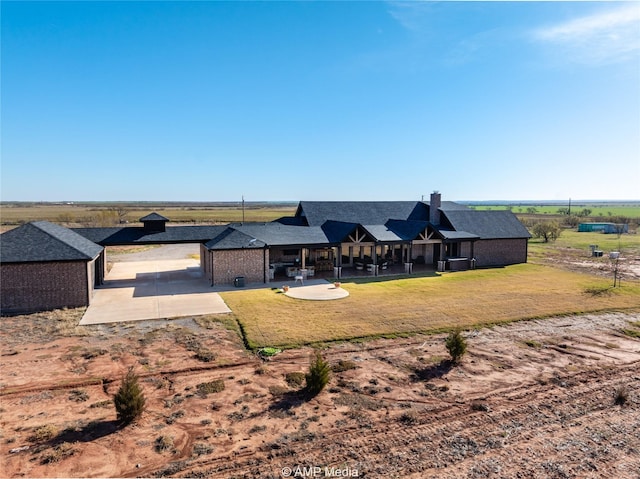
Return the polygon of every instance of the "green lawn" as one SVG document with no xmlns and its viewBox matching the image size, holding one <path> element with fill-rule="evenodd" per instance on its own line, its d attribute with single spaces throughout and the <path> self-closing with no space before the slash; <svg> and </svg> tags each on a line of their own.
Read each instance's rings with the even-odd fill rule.
<svg viewBox="0 0 640 479">
<path fill-rule="evenodd" d="M 459 327 L 466 328 L 531 318 L 619 309 L 640 309 L 640 283 L 625 282 L 621 288 L 609 289 L 610 280 L 538 265 L 526 264 L 501 268 L 442 274 L 434 277 L 421 277 L 373 282 L 343 282 L 343 287 L 351 294 L 348 298 L 332 301 L 298 301 L 270 289 L 227 292 L 221 294 L 240 324 L 250 347 L 273 346 L 290 347 L 303 344 L 368 337 L 400 335 L 419 332 L 433 332 Z"/>
<path fill-rule="evenodd" d="M 563 230 L 561 236 L 554 242 L 544 243 L 539 239 L 532 239 L 529 243 L 529 258 L 534 261 L 543 260 L 548 257 L 556 257 L 563 254 L 576 260 L 584 259 L 603 262 L 608 262 L 608 252 L 618 251 L 627 257 L 640 256 L 640 234 L 624 234 L 619 236 L 615 234 L 607 234 L 586 232 L 580 233 L 573 230 Z M 590 245 L 595 245 L 606 254 L 600 259 L 590 258 L 591 252 Z"/>
</svg>

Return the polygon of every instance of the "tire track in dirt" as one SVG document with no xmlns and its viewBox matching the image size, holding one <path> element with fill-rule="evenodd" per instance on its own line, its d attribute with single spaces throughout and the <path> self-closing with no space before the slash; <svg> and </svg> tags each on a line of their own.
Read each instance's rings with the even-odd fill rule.
<svg viewBox="0 0 640 479">
<path fill-rule="evenodd" d="M 616 378 L 601 377 L 602 371 L 588 370 L 566 375 L 550 383 L 516 387 L 500 397 L 490 394 L 484 397 L 490 411 L 475 411 L 468 403 L 442 406 L 419 414 L 419 424 L 407 424 L 397 420 L 391 423 L 377 424 L 366 432 L 356 426 L 336 431 L 326 431 L 309 441 L 303 441 L 282 445 L 272 443 L 261 448 L 239 452 L 223 457 L 203 459 L 180 465 L 172 475 L 199 477 L 223 474 L 239 477 L 269 477 L 283 466 L 293 467 L 319 464 L 337 467 L 349 463 L 359 465 L 361 474 L 413 474 L 436 470 L 462 463 L 470 458 L 499 451 L 502 457 L 511 449 L 521 449 L 538 436 L 540 430 L 551 427 L 565 427 L 569 422 L 603 413 L 612 406 L 612 392 L 619 383 L 631 381 L 638 385 L 637 362 L 618 368 Z M 171 466 L 135 472 L 150 475 L 172 471 Z M 487 438 L 487 430 L 496 433 Z M 335 458 L 327 465 L 326 457 Z"/>
</svg>

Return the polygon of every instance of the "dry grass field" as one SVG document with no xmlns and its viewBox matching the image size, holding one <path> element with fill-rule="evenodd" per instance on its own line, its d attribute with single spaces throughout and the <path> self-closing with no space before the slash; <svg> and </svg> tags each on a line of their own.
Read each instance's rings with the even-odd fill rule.
<svg viewBox="0 0 640 479">
<path fill-rule="evenodd" d="M 626 281 L 621 288 L 610 288 L 611 282 L 607 279 L 544 266 L 523 264 L 501 268 L 452 273 L 426 277 L 373 281 L 343 281 L 342 287 L 349 291 L 350 296 L 337 301 L 321 302 L 293 300 L 274 289 L 229 292 L 221 294 L 243 329 L 250 347 L 275 346 L 296 346 L 304 344 L 380 336 L 390 337 L 419 332 L 434 332 L 454 328 L 475 328 L 493 324 L 542 317 L 619 309 L 640 308 L 640 284 Z"/>
<path fill-rule="evenodd" d="M 154 211 L 168 218 L 175 223 L 185 223 L 216 224 L 243 221 L 243 212 L 240 203 L 232 203 L 221 205 L 176 205 L 160 203 L 111 204 L 107 203 L 85 204 L 69 204 L 38 203 L 34 204 L 2 204 L 0 217 L 2 225 L 17 225 L 24 222 L 44 220 L 64 224 L 94 226 L 105 226 L 116 223 L 121 219 L 135 225 L 138 219 Z M 283 216 L 290 216 L 295 212 L 296 204 L 282 204 L 250 203 L 245 206 L 244 217 L 245 221 L 271 221 Z M 114 210 L 120 210 L 123 215 L 120 219 Z"/>
</svg>

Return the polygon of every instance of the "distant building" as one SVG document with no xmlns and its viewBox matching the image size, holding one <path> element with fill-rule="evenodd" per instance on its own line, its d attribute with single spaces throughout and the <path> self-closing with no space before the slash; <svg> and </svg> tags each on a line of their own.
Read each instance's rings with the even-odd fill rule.
<svg viewBox="0 0 640 479">
<path fill-rule="evenodd" d="M 613 234 L 628 233 L 628 224 L 624 224 L 608 223 L 600 222 L 598 223 L 595 222 L 591 223 L 583 223 L 579 224 L 578 228 L 578 232 L 599 232 L 607 234 Z"/>
</svg>

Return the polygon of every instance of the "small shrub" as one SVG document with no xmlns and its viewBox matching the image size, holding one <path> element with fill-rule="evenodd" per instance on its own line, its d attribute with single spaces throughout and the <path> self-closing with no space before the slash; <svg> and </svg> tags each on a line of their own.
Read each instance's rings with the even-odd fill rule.
<svg viewBox="0 0 640 479">
<path fill-rule="evenodd" d="M 407 425 L 412 425 L 417 424 L 419 420 L 419 416 L 417 412 L 414 410 L 408 410 L 403 413 L 403 414 L 399 416 L 399 421 L 404 424 Z"/>
<path fill-rule="evenodd" d="M 35 428 L 33 433 L 30 437 L 29 440 L 33 442 L 42 442 L 47 441 L 51 439 L 57 435 L 57 429 L 54 425 L 48 424 Z"/>
<path fill-rule="evenodd" d="M 76 389 L 71 391 L 70 390 L 69 399 L 69 400 L 79 402 L 83 402 L 88 400 L 89 396 L 87 392 L 83 390 L 80 390 Z"/>
<path fill-rule="evenodd" d="M 94 349 L 90 349 L 85 351 L 82 355 L 83 358 L 89 360 L 108 353 L 109 352 L 105 349 L 95 348 Z"/>
<path fill-rule="evenodd" d="M 165 419 L 166 424 L 170 425 L 174 423 L 176 420 L 185 416 L 185 411 L 181 409 L 172 413 L 172 414 Z"/>
<path fill-rule="evenodd" d="M 525 340 L 524 343 L 526 345 L 529 347 L 536 349 L 538 349 L 542 347 L 542 345 L 540 342 L 533 340 Z"/>
<path fill-rule="evenodd" d="M 320 351 L 316 351 L 311 357 L 309 372 L 305 375 L 306 385 L 306 391 L 310 396 L 314 396 L 320 393 L 328 383 L 330 379 L 331 368 L 328 362 L 323 357 Z"/>
<path fill-rule="evenodd" d="M 204 443 L 195 443 L 193 447 L 192 453 L 194 456 L 198 456 L 207 454 L 211 454 L 213 451 L 213 447 L 208 444 Z"/>
<path fill-rule="evenodd" d="M 42 457 L 41 462 L 43 464 L 56 463 L 65 458 L 73 455 L 76 451 L 70 443 L 66 442 L 62 442 L 56 446 Z"/>
<path fill-rule="evenodd" d="M 156 452 L 161 453 L 174 448 L 174 442 L 171 436 L 164 435 L 156 438 L 154 447 Z"/>
<path fill-rule="evenodd" d="M 614 394 L 614 404 L 617 405 L 623 406 L 629 399 L 629 391 L 627 387 L 628 386 L 621 386 L 616 389 L 616 390 Z"/>
<path fill-rule="evenodd" d="M 197 351 L 195 355 L 195 358 L 200 361 L 205 362 L 210 362 L 215 361 L 216 357 L 216 355 L 214 352 L 204 348 L 202 348 Z"/>
<path fill-rule="evenodd" d="M 223 391 L 225 388 L 224 380 L 219 379 L 212 381 L 198 384 L 196 388 L 198 392 L 201 396 L 205 396 L 210 393 L 217 393 Z"/>
<path fill-rule="evenodd" d="M 486 405 L 486 403 L 478 401 L 475 401 L 471 403 L 471 409 L 474 411 L 490 412 L 490 408 Z"/>
<path fill-rule="evenodd" d="M 459 362 L 462 357 L 465 353 L 467 348 L 467 344 L 466 341 L 459 330 L 457 330 L 449 333 L 445 343 L 447 349 L 450 355 L 453 362 L 455 363 Z"/>
<path fill-rule="evenodd" d="M 259 375 L 263 375 L 268 373 L 268 368 L 265 366 L 260 366 L 255 369 L 255 374 Z"/>
<path fill-rule="evenodd" d="M 262 425 L 255 425 L 249 430 L 249 434 L 254 434 L 260 432 L 264 432 L 267 428 L 266 426 Z"/>
<path fill-rule="evenodd" d="M 285 379 L 287 383 L 290 387 L 301 387 L 305 382 L 306 377 L 305 373 L 299 372 L 293 372 L 285 374 Z"/>
<path fill-rule="evenodd" d="M 275 397 L 281 397 L 288 393 L 288 389 L 286 387 L 278 385 L 273 385 L 269 387 L 269 392 Z"/>
<path fill-rule="evenodd" d="M 138 377 L 134 374 L 133 368 L 129 368 L 127 373 L 123 380 L 122 384 L 114 397 L 114 403 L 116 410 L 118 420 L 125 424 L 129 424 L 139 419 L 144 411 L 146 401 L 142 390 L 138 382 Z"/>
<path fill-rule="evenodd" d="M 332 366 L 332 371 L 335 373 L 343 372 L 349 370 L 356 369 L 357 367 L 356 363 L 352 361 L 348 360 L 339 360 L 337 363 Z"/>
</svg>

